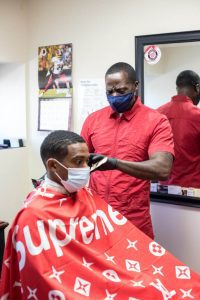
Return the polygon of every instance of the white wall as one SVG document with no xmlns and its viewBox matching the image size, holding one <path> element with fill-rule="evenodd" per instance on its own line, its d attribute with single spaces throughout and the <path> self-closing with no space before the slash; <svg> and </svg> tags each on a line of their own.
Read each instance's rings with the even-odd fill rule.
<svg viewBox="0 0 200 300">
<path fill-rule="evenodd" d="M 9 62 L 10 63 L 0 63 L 0 104 L 1 108 L 0 115 L 0 138 L 21 138 L 26 139 L 26 108 L 25 85 L 25 64 Z"/>
<path fill-rule="evenodd" d="M 11 224 L 16 214 L 16 210 L 17 212 L 21 206 L 23 201 L 25 197 L 28 192 L 28 181 L 27 154 L 28 150 L 27 147 L 21 147 L 21 148 L 2 150 L 0 150 L 0 162 L 1 166 L 0 171 L 0 220 L 8 222 Z"/>
<path fill-rule="evenodd" d="M 11 136 L 18 135 L 20 131 L 23 138 L 26 134 L 26 98 L 26 83 L 25 78 L 26 74 L 25 65 L 26 60 L 27 40 L 26 32 L 27 28 L 27 23 L 26 0 L 0 0 L 0 103 L 1 107 L 0 118 L 0 132 L 2 136 L 5 131 Z M 28 184 L 29 180 L 28 175 L 28 163 L 27 154 L 28 148 L 16 148 L 14 149 L 0 150 L 0 166 L 0 220 L 6 221 L 11 223 L 23 200 L 28 191 Z"/>
<path fill-rule="evenodd" d="M 27 26 L 26 22 L 27 18 L 27 14 L 26 9 L 27 5 L 26 0 L 0 0 L 0 59 L 0 63 L 4 62 L 20 62 L 25 60 L 27 48 L 27 43 L 26 34 Z"/>
<path fill-rule="evenodd" d="M 1 108 L 0 115 L 0 138 L 26 138 L 26 94 L 25 96 L 26 89 L 25 84 L 26 70 L 25 66 L 27 49 L 27 5 L 25 0 L 0 0 L 0 104 Z"/>
<path fill-rule="evenodd" d="M 151 211 L 152 215 L 155 238 L 155 240 L 177 257 L 183 262 L 197 272 L 200 272 L 199 246 L 200 234 L 199 227 L 200 223 L 199 219 L 200 212 L 200 208 L 187 207 L 183 206 L 172 205 L 164 203 L 151 203 Z"/>
</svg>

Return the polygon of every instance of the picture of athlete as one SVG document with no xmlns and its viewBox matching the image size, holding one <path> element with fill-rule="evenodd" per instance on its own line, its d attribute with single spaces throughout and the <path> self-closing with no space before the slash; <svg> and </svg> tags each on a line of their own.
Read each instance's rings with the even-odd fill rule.
<svg viewBox="0 0 200 300">
<path fill-rule="evenodd" d="M 67 45 L 61 45 L 56 49 L 55 50 L 53 54 L 52 49 L 49 54 L 43 50 L 39 63 L 39 72 L 43 72 L 43 76 L 44 76 L 44 72 L 46 73 L 45 77 L 49 79 L 48 80 L 45 85 L 44 88 L 40 88 L 40 92 L 39 97 L 44 97 L 44 94 L 50 89 L 51 89 L 55 92 L 53 92 L 54 96 L 64 92 L 63 91 L 64 89 L 65 93 L 65 97 L 71 97 L 70 89 L 72 85 L 71 82 L 72 81 L 71 74 L 71 61 L 72 63 L 71 54 L 71 49 L 72 48 Z M 49 60 L 49 55 L 51 52 L 52 56 L 52 57 L 48 66 L 48 68 L 43 68 L 41 71 L 41 67 L 45 66 L 47 65 L 44 65 L 43 61 Z M 46 58 L 47 55 L 47 60 Z"/>
</svg>

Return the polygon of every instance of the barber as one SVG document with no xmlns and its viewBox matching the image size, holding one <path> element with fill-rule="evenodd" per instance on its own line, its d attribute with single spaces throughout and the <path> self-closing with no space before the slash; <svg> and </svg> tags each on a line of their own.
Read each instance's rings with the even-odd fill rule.
<svg viewBox="0 0 200 300">
<path fill-rule="evenodd" d="M 90 158 L 90 164 L 94 164 L 106 156 L 108 160 L 98 168 L 91 175 L 90 186 L 102 199 L 106 201 L 146 234 L 152 238 L 154 238 L 150 213 L 150 180 L 163 180 L 167 179 L 171 169 L 173 160 L 173 141 L 171 129 L 169 122 L 165 116 L 154 110 L 143 105 L 136 93 L 138 86 L 135 70 L 127 63 L 120 62 L 113 65 L 108 69 L 105 76 L 106 92 L 109 106 L 99 110 L 88 116 L 83 125 L 81 134 L 87 143 L 90 153 L 93 153 Z"/>
</svg>

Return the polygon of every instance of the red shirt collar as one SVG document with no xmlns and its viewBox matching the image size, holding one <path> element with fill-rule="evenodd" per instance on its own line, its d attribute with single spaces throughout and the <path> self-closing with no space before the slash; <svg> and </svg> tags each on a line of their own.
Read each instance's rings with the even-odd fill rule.
<svg viewBox="0 0 200 300">
<path fill-rule="evenodd" d="M 176 95 L 171 98 L 171 101 L 176 102 L 189 102 L 193 104 L 193 103 L 192 99 L 185 95 L 179 94 L 177 95 Z"/>
<path fill-rule="evenodd" d="M 135 96 L 135 100 L 136 99 L 131 109 L 131 110 L 124 112 L 123 115 L 124 118 L 129 121 L 130 120 L 135 116 L 140 109 L 143 104 L 142 104 L 140 99 L 139 96 Z M 113 111 L 111 107 L 110 108 L 110 118 L 118 118 L 119 114 L 118 112 Z"/>
</svg>

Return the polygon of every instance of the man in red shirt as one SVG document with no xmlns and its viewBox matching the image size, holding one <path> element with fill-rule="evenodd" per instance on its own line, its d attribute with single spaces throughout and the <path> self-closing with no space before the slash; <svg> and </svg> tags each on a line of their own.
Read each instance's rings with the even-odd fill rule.
<svg viewBox="0 0 200 300">
<path fill-rule="evenodd" d="M 92 173 L 90 183 L 92 190 L 96 191 L 101 198 L 105 200 L 127 218 L 142 231 L 153 238 L 153 232 L 150 214 L 150 180 L 163 180 L 167 179 L 171 169 L 173 158 L 173 142 L 170 124 L 166 117 L 160 114 L 156 111 L 145 106 L 141 102 L 138 96 L 135 94 L 138 86 L 135 71 L 129 64 L 123 63 L 117 63 L 109 68 L 105 75 L 107 99 L 110 105 L 93 113 L 87 117 L 83 126 L 81 134 L 85 140 L 89 148 L 90 153 L 100 154 L 102 155 L 92 155 L 90 163 L 94 163 L 102 159 L 104 155 L 109 157 L 107 161 Z"/>
<path fill-rule="evenodd" d="M 199 75 L 192 71 L 187 70 L 180 73 L 177 77 L 176 81 L 177 91 L 177 95 L 172 97 L 171 101 L 158 108 L 158 111 L 166 115 L 171 125 L 174 138 L 175 152 L 175 159 L 169 179 L 166 184 L 177 185 L 184 187 L 189 187 L 200 188 L 200 110 L 197 106 L 200 99 L 200 80 Z"/>
</svg>

